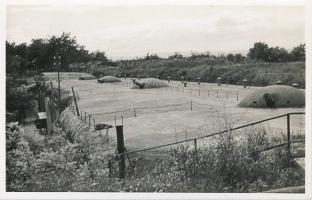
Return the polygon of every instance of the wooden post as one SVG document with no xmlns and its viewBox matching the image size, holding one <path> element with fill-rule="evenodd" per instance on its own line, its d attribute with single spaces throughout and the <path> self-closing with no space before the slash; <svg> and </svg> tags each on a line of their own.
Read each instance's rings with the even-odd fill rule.
<svg viewBox="0 0 312 200">
<path fill-rule="evenodd" d="M 86 124 L 87 120 L 87 115 L 86 117 L 87 113 L 85 111 L 85 117 L 83 118 L 86 120 L 84 120 Z"/>
<path fill-rule="evenodd" d="M 291 155 L 290 148 L 290 143 L 291 145 L 290 140 L 290 114 L 287 114 L 287 149 L 288 159 L 290 160 Z"/>
<path fill-rule="evenodd" d="M 91 124 L 91 115 L 89 113 L 89 127 Z"/>
<path fill-rule="evenodd" d="M 112 176 L 112 167 L 111 160 L 108 160 L 108 168 L 109 178 L 113 177 Z"/>
<path fill-rule="evenodd" d="M 194 174 L 196 174 L 197 169 L 196 171 L 197 159 L 197 140 L 195 137 L 194 142 L 194 151 L 195 149 L 194 162 L 195 162 L 194 165 Z"/>
<path fill-rule="evenodd" d="M 238 100 L 238 91 L 237 93 L 237 102 Z"/>
<path fill-rule="evenodd" d="M 106 138 L 108 144 L 109 141 L 108 134 L 109 128 L 107 128 L 106 131 Z"/>
<path fill-rule="evenodd" d="M 192 102 L 191 100 L 190 104 L 191 112 L 192 110 Z"/>
<path fill-rule="evenodd" d="M 136 117 L 136 109 L 134 107 L 134 117 Z"/>
<path fill-rule="evenodd" d="M 71 87 L 74 99 L 75 107 L 76 105 L 76 111 L 79 118 L 79 111 L 77 102 L 75 94 L 74 89 L 75 88 Z M 51 84 L 52 86 L 52 81 Z"/>
<path fill-rule="evenodd" d="M 116 125 L 117 139 L 117 149 L 119 156 L 120 154 L 119 167 L 119 178 L 125 178 L 125 171 L 126 167 L 125 160 L 125 156 L 124 152 L 125 152 L 124 142 L 123 131 L 123 127 L 122 125 L 118 125 L 117 127 Z"/>
<path fill-rule="evenodd" d="M 96 124 L 95 119 L 93 119 L 94 127 L 95 130 L 96 128 Z"/>
<path fill-rule="evenodd" d="M 217 99 L 218 97 L 218 89 L 217 91 Z"/>
</svg>

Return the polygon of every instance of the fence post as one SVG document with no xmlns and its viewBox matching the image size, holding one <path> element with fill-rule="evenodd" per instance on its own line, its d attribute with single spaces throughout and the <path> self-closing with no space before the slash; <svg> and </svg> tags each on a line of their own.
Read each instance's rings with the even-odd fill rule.
<svg viewBox="0 0 312 200">
<path fill-rule="evenodd" d="M 106 135 L 107 143 L 109 143 L 108 133 L 109 129 L 108 127 L 106 130 Z"/>
<path fill-rule="evenodd" d="M 190 103 L 191 112 L 192 110 L 192 106 L 193 108 L 192 104 L 192 100 Z"/>
<path fill-rule="evenodd" d="M 134 117 L 136 117 L 136 109 L 134 107 Z"/>
<path fill-rule="evenodd" d="M 217 99 L 218 97 L 218 89 L 217 91 Z"/>
<path fill-rule="evenodd" d="M 108 166 L 109 178 L 113 177 L 112 176 L 112 167 L 111 160 L 108 160 Z"/>
<path fill-rule="evenodd" d="M 122 125 L 118 125 L 117 127 L 116 125 L 117 139 L 117 148 L 118 154 L 122 154 L 120 155 L 119 168 L 119 178 L 125 178 L 125 170 L 126 166 L 125 161 L 125 156 L 124 152 L 125 152 L 124 144 L 123 131 L 123 127 Z"/>
<path fill-rule="evenodd" d="M 287 117 L 287 149 L 288 159 L 290 160 L 291 155 L 290 148 L 290 115 L 288 112 Z"/>
<path fill-rule="evenodd" d="M 89 127 L 91 124 L 91 115 L 89 113 Z"/>
<path fill-rule="evenodd" d="M 86 117 L 87 113 L 85 111 L 85 120 L 84 120 L 86 124 L 87 120 L 87 115 Z"/>
<path fill-rule="evenodd" d="M 237 93 L 237 102 L 238 100 L 238 91 Z"/>
<path fill-rule="evenodd" d="M 94 127 L 95 130 L 96 128 L 96 124 L 95 119 L 93 119 Z"/>
<path fill-rule="evenodd" d="M 79 111 L 77 102 L 75 94 L 74 89 L 75 88 L 71 87 L 74 99 L 75 107 L 76 105 L 76 111 L 79 118 Z M 51 84 L 52 86 L 52 81 Z"/>
<path fill-rule="evenodd" d="M 198 139 L 194 138 L 194 151 L 195 149 L 194 162 L 195 162 L 194 165 L 194 175 L 196 175 L 196 170 L 197 172 L 196 168 L 197 162 L 197 140 Z"/>
</svg>

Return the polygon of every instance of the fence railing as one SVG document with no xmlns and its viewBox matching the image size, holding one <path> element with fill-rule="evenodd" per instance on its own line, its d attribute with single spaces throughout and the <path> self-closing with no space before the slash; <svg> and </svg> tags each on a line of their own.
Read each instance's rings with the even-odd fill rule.
<svg viewBox="0 0 312 200">
<path fill-rule="evenodd" d="M 286 146 L 287 153 L 289 161 L 291 158 L 291 150 L 290 145 L 293 143 L 303 143 L 306 141 L 304 140 L 295 140 L 291 141 L 291 133 L 290 120 L 292 115 L 303 115 L 306 113 L 304 112 L 290 112 L 292 113 L 288 113 L 269 118 L 250 123 L 232 128 L 212 133 L 202 136 L 200 136 L 180 141 L 171 143 L 164 144 L 147 148 L 131 151 L 124 151 L 123 153 L 119 153 L 115 155 L 112 155 L 112 158 L 116 159 L 117 158 L 125 157 L 125 156 L 129 158 L 129 155 L 132 154 L 158 149 L 165 147 L 172 146 L 184 143 L 194 141 L 194 147 L 196 152 L 197 150 L 197 140 L 207 138 L 225 133 L 230 132 L 259 124 L 276 119 L 286 117 L 286 126 L 287 134 L 286 141 L 282 143 L 266 147 L 262 149 L 258 150 L 259 153 L 273 149 Z M 121 163 L 123 162 L 118 162 Z"/>
</svg>

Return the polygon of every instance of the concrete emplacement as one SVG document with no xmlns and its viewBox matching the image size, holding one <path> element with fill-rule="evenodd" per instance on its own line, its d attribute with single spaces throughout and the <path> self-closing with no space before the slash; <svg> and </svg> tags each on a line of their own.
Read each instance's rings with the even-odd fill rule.
<svg viewBox="0 0 312 200">
<path fill-rule="evenodd" d="M 271 85 L 273 86 L 268 86 L 257 90 L 247 96 L 240 102 L 238 106 L 241 107 L 253 107 L 266 108 L 299 107 L 304 107 L 305 105 L 305 93 L 303 89 L 298 89 L 290 86 L 280 85 Z"/>
</svg>

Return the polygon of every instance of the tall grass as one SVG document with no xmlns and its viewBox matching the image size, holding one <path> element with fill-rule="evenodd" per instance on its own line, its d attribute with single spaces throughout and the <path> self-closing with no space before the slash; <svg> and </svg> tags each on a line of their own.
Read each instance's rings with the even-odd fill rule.
<svg viewBox="0 0 312 200">
<path fill-rule="evenodd" d="M 203 145 L 195 149 L 192 144 L 182 145 L 172 148 L 169 152 L 154 160 L 144 160 L 136 167 L 140 174 L 130 173 L 127 179 L 123 181 L 123 188 L 115 188 L 116 191 L 121 190 L 132 192 L 233 192 L 259 192 L 275 188 L 299 185 L 304 184 L 304 179 L 296 169 L 291 167 L 288 163 L 287 151 L 283 148 L 278 148 L 264 152 L 259 151 L 272 144 L 271 136 L 262 128 L 258 128 L 244 132 L 240 139 L 236 139 L 231 131 L 220 135 Z M 273 141 L 283 143 L 282 138 L 275 138 Z"/>
<path fill-rule="evenodd" d="M 113 157 L 114 151 L 107 151 L 111 146 L 107 142 L 106 138 L 92 133 L 83 135 L 77 139 L 76 143 L 70 143 L 61 135 L 53 135 L 40 139 L 22 135 L 18 131 L 12 132 L 7 129 L 7 187 L 8 191 L 88 191 L 117 192 L 121 191 L 132 192 L 259 192 L 275 188 L 304 185 L 304 177 L 294 168 L 289 164 L 286 149 L 282 147 L 263 152 L 261 150 L 272 145 L 284 142 L 283 137 L 275 136 L 262 127 L 256 126 L 237 133 L 229 132 L 209 138 L 203 142 L 199 142 L 196 150 L 193 143 L 188 143 L 157 152 L 147 152 L 130 156 L 140 158 L 127 163 L 126 179 L 118 179 L 118 164 L 119 160 Z M 226 118 L 226 124 L 231 123 Z M 107 162 L 111 161 L 110 168 Z"/>
<path fill-rule="evenodd" d="M 242 80 L 246 78 L 249 85 L 258 86 L 264 86 L 274 84 L 280 79 L 285 84 L 291 85 L 293 83 L 298 83 L 300 87 L 305 88 L 305 62 L 274 63 L 248 62 L 237 64 L 231 63 L 221 59 L 214 60 L 201 58 L 195 59 L 179 58 L 181 59 L 158 59 L 160 60 L 133 62 L 131 61 L 120 63 L 114 72 L 109 72 L 118 75 L 131 75 L 145 77 L 147 76 L 152 77 L 168 78 L 166 77 L 170 76 L 172 80 L 180 80 L 181 76 L 185 77 L 187 81 L 196 81 L 199 76 L 201 81 L 210 82 L 215 82 L 218 77 L 222 77 L 223 83 L 240 85 L 243 84 Z"/>
</svg>

